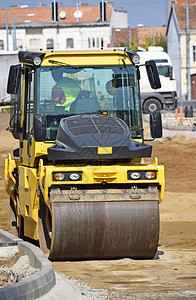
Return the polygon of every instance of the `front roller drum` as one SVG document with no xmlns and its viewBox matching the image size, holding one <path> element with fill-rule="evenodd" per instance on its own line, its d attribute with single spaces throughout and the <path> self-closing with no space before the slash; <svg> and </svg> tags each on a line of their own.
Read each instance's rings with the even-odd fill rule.
<svg viewBox="0 0 196 300">
<path fill-rule="evenodd" d="M 159 234 L 159 206 L 158 201 L 121 201 L 117 202 L 73 202 L 75 203 L 59 202 L 52 202 L 52 233 L 45 232 L 45 237 L 48 251 L 50 260 L 71 260 L 94 259 L 131 258 L 154 258 L 157 249 Z"/>
</svg>

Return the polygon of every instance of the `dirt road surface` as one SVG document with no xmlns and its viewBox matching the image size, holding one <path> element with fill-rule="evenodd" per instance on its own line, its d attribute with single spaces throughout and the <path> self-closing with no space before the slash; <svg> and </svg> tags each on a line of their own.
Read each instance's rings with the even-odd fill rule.
<svg viewBox="0 0 196 300">
<path fill-rule="evenodd" d="M 82 281 L 94 288 L 101 289 L 106 289 L 111 295 L 106 299 L 132 299 L 136 298 L 151 299 L 196 299 L 196 133 L 191 135 L 189 139 L 178 134 L 174 136 L 170 134 L 170 138 L 165 137 L 160 141 L 153 142 L 153 156 L 157 156 L 160 164 L 164 164 L 165 168 L 166 182 L 165 198 L 160 207 L 160 238 L 158 251 L 154 260 L 134 260 L 128 259 L 73 262 L 54 262 L 53 265 L 56 271 Z M 7 125 L 7 119 L 6 115 L 0 115 L 0 125 L 0 199 L 1 203 L 0 216 L 0 228 L 10 231 L 9 218 L 9 198 L 4 190 L 3 173 L 4 160 L 8 152 L 10 152 L 18 146 L 18 142 L 12 138 L 12 135 L 4 130 Z M 117 292 L 118 296 L 114 296 L 113 292 Z"/>
</svg>

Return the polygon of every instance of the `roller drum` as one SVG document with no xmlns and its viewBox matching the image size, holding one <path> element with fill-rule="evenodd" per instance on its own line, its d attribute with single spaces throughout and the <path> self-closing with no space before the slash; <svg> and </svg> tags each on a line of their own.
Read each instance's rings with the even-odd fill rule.
<svg viewBox="0 0 196 300">
<path fill-rule="evenodd" d="M 153 258 L 157 249 L 159 234 L 159 206 L 158 201 L 118 201 L 113 202 L 74 202 L 70 203 L 66 202 L 52 202 L 52 234 L 51 245 L 49 254 L 49 258 L 53 260 L 72 260 L 93 259 L 130 258 Z"/>
</svg>

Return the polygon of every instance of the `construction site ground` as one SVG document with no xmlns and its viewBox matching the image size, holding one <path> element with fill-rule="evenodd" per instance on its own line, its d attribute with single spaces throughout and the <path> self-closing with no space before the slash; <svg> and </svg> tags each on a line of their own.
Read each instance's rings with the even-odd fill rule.
<svg viewBox="0 0 196 300">
<path fill-rule="evenodd" d="M 133 299 L 137 298 L 150 299 L 196 299 L 196 132 L 183 132 L 164 130 L 164 137 L 160 140 L 152 141 L 153 149 L 153 156 L 158 157 L 159 164 L 163 164 L 165 167 L 166 185 L 164 201 L 160 204 L 160 236 L 159 245 L 156 257 L 152 260 L 133 260 L 129 259 L 69 262 L 52 262 L 56 272 L 66 275 L 70 280 L 70 284 L 81 293 L 84 297 L 89 293 L 85 284 L 93 288 L 92 295 L 89 299 Z M 0 214 L 0 228 L 10 232 L 9 215 L 9 198 L 5 191 L 3 177 L 4 160 L 9 152 L 18 147 L 18 141 L 14 140 L 11 134 L 4 129 L 8 126 L 8 115 L 4 114 L 0 114 L 0 201 L 1 205 Z M 148 135 L 148 124 L 145 123 L 146 135 Z"/>
</svg>

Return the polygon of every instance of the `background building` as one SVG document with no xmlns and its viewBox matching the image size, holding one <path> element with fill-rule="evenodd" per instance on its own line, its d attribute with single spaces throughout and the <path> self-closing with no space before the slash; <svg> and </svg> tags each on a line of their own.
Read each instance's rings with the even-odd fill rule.
<svg viewBox="0 0 196 300">
<path fill-rule="evenodd" d="M 0 91 L 0 102 L 7 101 L 10 97 L 6 92 L 7 78 L 10 65 L 18 62 L 17 52 L 20 50 L 63 50 L 71 48 L 76 49 L 110 47 L 112 38 L 112 30 L 116 27 L 128 27 L 128 15 L 122 8 L 118 10 L 114 9 L 113 3 L 108 2 L 102 17 L 100 6 L 89 6 L 87 3 L 80 6 L 70 7 L 57 7 L 58 14 L 54 15 L 52 8 L 44 5 L 40 7 L 29 8 L 28 6 L 12 6 L 8 9 L 0 9 L 0 48 L 1 70 L 3 70 L 0 75 L 1 90 Z"/>
<path fill-rule="evenodd" d="M 172 4 L 186 4 L 186 0 L 166 0 L 166 20 L 170 19 L 169 18 L 171 8 Z M 189 0 L 189 3 L 196 3 L 196 0 Z"/>
<path fill-rule="evenodd" d="M 173 4 L 171 8 L 168 23 L 167 29 L 168 43 L 168 53 L 171 59 L 176 77 L 177 85 L 177 92 L 179 96 L 182 96 L 182 99 L 185 99 L 187 94 L 187 81 L 186 58 L 186 4 Z M 189 16 L 190 38 L 190 63 L 191 85 L 192 99 L 196 99 L 196 3 L 189 3 Z"/>
<path fill-rule="evenodd" d="M 52 13 L 52 7 L 48 7 L 44 6 L 31 8 L 25 6 L 18 7 L 12 6 L 8 10 L 0 9 L 0 50 L 37 50 L 42 49 L 55 50 L 72 48 L 77 49 L 101 47 L 110 47 L 111 44 L 112 28 L 121 26 L 122 27 L 128 27 L 128 17 L 126 11 L 114 9 L 113 3 L 108 2 L 105 8 L 104 17 L 102 20 L 100 6 L 90 6 L 87 4 L 81 4 L 81 6 L 69 7 L 57 7 L 57 20 L 56 22 Z M 6 26 L 6 18 L 7 20 L 7 29 Z"/>
<path fill-rule="evenodd" d="M 129 28 L 121 28 L 123 27 L 117 28 L 113 28 L 112 39 L 112 45 L 114 46 L 118 45 L 119 47 L 121 43 L 125 44 L 132 39 L 133 43 L 133 39 L 140 47 L 144 47 L 146 45 L 147 41 L 148 40 L 153 43 L 156 39 L 158 37 L 160 38 L 161 36 L 164 37 L 166 36 L 166 26 L 154 27 L 147 27 L 143 26 L 141 27 L 133 28 L 127 27 Z"/>
</svg>

